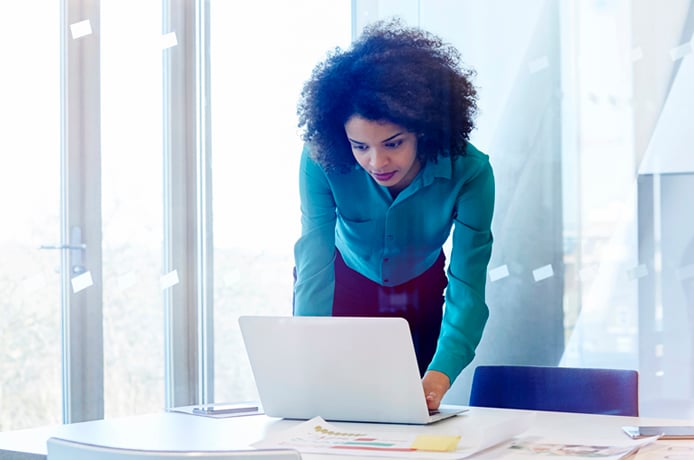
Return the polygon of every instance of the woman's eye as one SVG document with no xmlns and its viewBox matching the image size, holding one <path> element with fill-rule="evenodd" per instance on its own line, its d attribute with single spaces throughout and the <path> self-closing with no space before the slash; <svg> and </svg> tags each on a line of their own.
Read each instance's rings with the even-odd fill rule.
<svg viewBox="0 0 694 460">
<path fill-rule="evenodd" d="M 385 144 L 386 147 L 391 148 L 395 148 L 399 147 L 402 143 L 402 140 L 398 140 L 396 141 L 390 142 Z"/>
<path fill-rule="evenodd" d="M 352 144 L 352 149 L 354 150 L 363 151 L 367 149 L 367 146 L 363 145 L 358 145 Z"/>
</svg>

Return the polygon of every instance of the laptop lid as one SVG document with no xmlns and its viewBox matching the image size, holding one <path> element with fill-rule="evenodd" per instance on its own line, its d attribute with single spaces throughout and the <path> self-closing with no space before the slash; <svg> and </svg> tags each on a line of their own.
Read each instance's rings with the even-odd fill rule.
<svg viewBox="0 0 694 460">
<path fill-rule="evenodd" d="M 327 420 L 369 422 L 424 424 L 452 416 L 466 409 L 456 406 L 442 406 L 438 413 L 430 414 L 425 400 L 408 323 L 401 318 L 330 317 L 241 316 L 239 323 L 263 409 L 268 416 L 285 418 L 308 419 L 319 416 Z"/>
</svg>

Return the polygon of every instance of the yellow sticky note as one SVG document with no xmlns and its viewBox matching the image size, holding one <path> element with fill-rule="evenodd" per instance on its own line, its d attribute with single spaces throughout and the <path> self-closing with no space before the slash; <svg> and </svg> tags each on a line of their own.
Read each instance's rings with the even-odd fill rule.
<svg viewBox="0 0 694 460">
<path fill-rule="evenodd" d="M 457 445 L 461 438 L 460 436 L 427 435 L 418 435 L 415 439 L 411 447 L 418 450 L 435 451 L 442 452 L 453 451 L 456 449 Z"/>
</svg>

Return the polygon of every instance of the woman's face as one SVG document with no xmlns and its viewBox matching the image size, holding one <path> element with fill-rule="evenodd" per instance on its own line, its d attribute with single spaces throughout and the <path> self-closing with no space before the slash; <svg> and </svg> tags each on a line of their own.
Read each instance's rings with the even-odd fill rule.
<svg viewBox="0 0 694 460">
<path fill-rule="evenodd" d="M 360 166 L 366 170 L 377 183 L 388 188 L 393 192 L 399 192 L 410 184 L 421 168 L 421 164 L 417 158 L 417 136 L 398 125 L 385 121 L 375 121 L 366 119 L 354 114 L 345 124 L 345 131 L 351 146 L 353 155 Z"/>
</svg>

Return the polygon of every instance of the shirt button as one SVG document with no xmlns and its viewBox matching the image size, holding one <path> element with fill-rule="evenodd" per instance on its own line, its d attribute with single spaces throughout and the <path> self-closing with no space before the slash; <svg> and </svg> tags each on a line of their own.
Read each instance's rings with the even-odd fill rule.
<svg viewBox="0 0 694 460">
<path fill-rule="evenodd" d="M 386 239 L 389 240 L 393 240 L 394 236 L 393 238 L 393 235 L 386 235 Z"/>
<path fill-rule="evenodd" d="M 385 263 L 389 262 L 389 258 L 387 257 L 383 259 L 384 264 Z"/>
<path fill-rule="evenodd" d="M 390 283 L 389 282 L 389 279 L 385 279 L 382 281 L 386 284 Z"/>
</svg>

